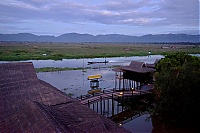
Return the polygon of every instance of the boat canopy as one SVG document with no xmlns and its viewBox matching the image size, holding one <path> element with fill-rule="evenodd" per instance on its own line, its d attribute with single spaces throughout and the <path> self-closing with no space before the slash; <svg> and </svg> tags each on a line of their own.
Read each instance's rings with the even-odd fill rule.
<svg viewBox="0 0 200 133">
<path fill-rule="evenodd" d="M 100 74 L 96 74 L 98 75 L 92 75 L 88 76 L 88 80 L 98 79 L 102 78 L 102 75 Z"/>
</svg>

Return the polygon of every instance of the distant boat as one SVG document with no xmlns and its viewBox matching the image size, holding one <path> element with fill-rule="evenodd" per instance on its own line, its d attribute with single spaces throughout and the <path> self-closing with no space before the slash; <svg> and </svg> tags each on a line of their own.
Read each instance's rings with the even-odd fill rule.
<svg viewBox="0 0 200 133">
<path fill-rule="evenodd" d="M 88 61 L 88 65 L 89 64 L 102 63 L 108 63 L 110 61 L 105 61 L 107 60 L 103 61 Z"/>
</svg>

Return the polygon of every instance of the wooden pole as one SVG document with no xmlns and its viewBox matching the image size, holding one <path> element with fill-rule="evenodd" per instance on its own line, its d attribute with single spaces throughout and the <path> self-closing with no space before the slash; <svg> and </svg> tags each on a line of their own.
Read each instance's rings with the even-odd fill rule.
<svg viewBox="0 0 200 133">
<path fill-rule="evenodd" d="M 106 111 L 104 110 L 106 110 L 105 107 L 105 100 L 103 100 L 103 114 L 104 116 Z"/>
<path fill-rule="evenodd" d="M 113 98 L 114 98 L 112 93 L 112 114 L 113 116 L 114 114 L 114 99 Z"/>
<path fill-rule="evenodd" d="M 98 112 L 98 100 L 97 102 L 97 114 Z"/>
<path fill-rule="evenodd" d="M 102 114 L 102 96 L 100 96 L 100 106 L 101 116 Z"/>
<path fill-rule="evenodd" d="M 116 91 L 117 83 L 117 72 L 115 72 L 115 89 Z"/>
<path fill-rule="evenodd" d="M 89 100 L 88 101 L 88 107 L 90 107 Z"/>
<path fill-rule="evenodd" d="M 120 72 L 119 85 L 119 90 L 121 90 L 121 72 Z"/>
<path fill-rule="evenodd" d="M 109 102 L 111 100 L 108 99 L 107 107 L 107 111 L 109 112 Z M 107 112 L 107 118 L 109 114 L 109 113 L 108 114 Z"/>
</svg>

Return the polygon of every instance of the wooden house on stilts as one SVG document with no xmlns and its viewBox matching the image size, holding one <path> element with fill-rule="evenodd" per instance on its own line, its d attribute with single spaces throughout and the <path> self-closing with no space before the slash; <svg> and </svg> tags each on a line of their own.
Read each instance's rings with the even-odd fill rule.
<svg viewBox="0 0 200 133">
<path fill-rule="evenodd" d="M 113 69 L 114 72 L 115 70 L 115 88 L 113 88 L 117 91 L 118 90 L 125 90 L 129 91 L 134 90 L 139 90 L 143 87 L 142 86 L 146 85 L 150 83 L 152 84 L 154 80 L 153 77 L 154 72 L 156 71 L 155 66 L 156 61 L 154 64 L 148 64 L 143 62 L 133 61 L 132 61 L 129 66 L 122 66 L 118 68 Z"/>
</svg>

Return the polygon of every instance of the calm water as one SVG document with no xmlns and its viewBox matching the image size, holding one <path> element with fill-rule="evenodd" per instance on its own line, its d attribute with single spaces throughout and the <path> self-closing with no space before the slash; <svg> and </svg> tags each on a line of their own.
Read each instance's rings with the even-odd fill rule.
<svg viewBox="0 0 200 133">
<path fill-rule="evenodd" d="M 106 60 L 110 62 L 106 64 L 92 64 L 90 65 L 86 62 L 91 61 L 104 61 L 105 59 L 105 58 L 81 59 L 64 59 L 60 61 L 48 60 L 32 60 L 22 61 L 25 62 L 33 62 L 33 64 L 35 68 L 49 67 L 67 67 L 71 68 L 84 67 L 90 67 L 90 69 L 86 69 L 86 71 L 79 70 L 75 70 L 56 72 L 41 72 L 37 73 L 38 78 L 45 81 L 49 83 L 60 90 L 66 93 L 71 93 L 73 98 L 75 98 L 78 96 L 83 95 L 88 93 L 86 92 L 90 89 L 90 85 L 89 82 L 87 78 L 89 75 L 101 74 L 102 75 L 102 79 L 100 81 L 100 88 L 105 89 L 107 89 L 114 88 L 115 76 L 115 72 L 108 66 L 119 65 L 129 65 L 131 61 L 141 61 L 147 63 L 154 63 L 155 60 L 163 58 L 165 56 L 157 55 L 152 55 L 151 57 L 143 56 L 126 57 L 110 58 L 106 58 L 106 59 Z M 149 114 L 145 114 L 141 116 L 124 124 L 120 125 L 132 132 L 141 133 L 149 133 L 153 131 L 153 128 L 151 119 L 149 118 Z M 122 111 L 122 108 L 117 104 L 119 103 L 115 102 L 115 111 L 114 115 Z M 106 117 L 111 116 L 111 110 L 106 110 L 108 111 L 103 112 Z M 0 61 L 0 63 L 6 63 L 10 61 L 8 61 Z M 98 109 L 94 109 L 95 111 L 99 113 L 99 107 Z M 89 108 L 93 109 L 92 104 Z M 198 54 L 194 56 L 200 56 L 199 54 Z M 95 106 L 99 106 L 97 103 L 94 103 L 98 105 Z M 154 130 L 155 132 L 155 127 Z"/>
<path fill-rule="evenodd" d="M 71 68 L 84 67 L 96 67 L 94 68 L 102 67 L 106 67 L 116 65 L 129 65 L 130 62 L 134 60 L 135 61 L 142 61 L 146 63 L 152 63 L 157 59 L 163 58 L 165 56 L 157 55 L 152 55 L 151 57 L 145 56 L 141 56 L 125 57 L 107 58 L 106 59 L 106 60 L 110 62 L 105 64 L 104 63 L 88 65 L 87 61 L 104 61 L 105 59 L 106 58 L 100 58 L 82 59 L 65 59 L 56 61 L 54 60 L 27 60 L 22 62 L 33 62 L 35 68 L 48 67 L 63 67 L 61 68 L 67 67 Z M 9 62 L 11 61 L 0 61 L 0 63 L 4 63 Z"/>
<path fill-rule="evenodd" d="M 147 63 L 154 63 L 156 59 L 159 59 L 164 57 L 159 55 L 155 55 L 150 57 L 145 56 L 137 57 L 138 56 L 132 57 L 108 58 L 105 58 L 110 62 L 105 64 L 104 63 L 100 63 L 88 65 L 87 62 L 90 61 L 102 61 L 106 60 L 103 58 L 93 59 L 68 59 L 70 60 L 65 59 L 61 61 L 45 60 L 32 61 L 34 65 L 35 68 L 46 67 L 68 67 L 72 68 L 81 67 L 90 67 L 90 69 L 86 69 L 86 71 L 79 70 L 75 70 L 56 72 L 41 72 L 37 73 L 38 78 L 43 80 L 49 83 L 62 91 L 73 94 L 73 98 L 82 95 L 87 94 L 87 92 L 90 88 L 89 82 L 87 78 L 87 77 L 91 75 L 100 74 L 102 75 L 102 79 L 100 79 L 100 88 L 105 89 L 107 89 L 114 88 L 115 76 L 115 72 L 108 66 L 119 65 L 129 65 L 131 61 L 135 60 L 136 61 L 141 61 Z"/>
<path fill-rule="evenodd" d="M 87 62 L 90 61 L 104 61 L 106 59 L 104 58 L 84 59 L 65 59 L 60 61 L 48 60 L 32 60 L 22 61 L 25 62 L 33 62 L 33 64 L 35 68 L 47 67 L 67 67 L 71 68 L 84 67 L 90 67 L 90 69 L 86 69 L 86 71 L 79 70 L 75 70 L 56 72 L 41 72 L 37 73 L 38 78 L 45 81 L 49 83 L 63 92 L 72 94 L 72 97 L 75 98 L 81 95 L 85 95 L 90 88 L 90 83 L 88 79 L 86 78 L 90 75 L 100 74 L 103 76 L 100 80 L 100 88 L 105 89 L 107 89 L 114 88 L 115 82 L 115 72 L 108 66 L 119 65 L 129 65 L 131 61 L 141 61 L 147 63 L 154 63 L 154 60 L 163 58 L 165 56 L 157 55 L 152 55 L 151 57 L 143 56 L 126 57 L 112 58 L 106 58 L 107 59 L 106 60 L 110 62 L 105 64 L 102 63 L 98 64 L 94 64 L 88 65 Z M 125 128 L 132 132 L 143 133 L 148 133 L 152 132 L 153 128 L 152 123 L 150 118 L 149 120 L 149 114 L 145 114 L 137 118 L 122 125 Z M 122 110 L 118 104 L 117 102 L 115 105 L 115 114 L 121 112 Z M 111 110 L 107 110 L 104 115 L 106 116 L 110 116 L 111 114 Z M 0 63 L 5 63 L 9 61 L 7 61 L 0 61 Z M 100 111 L 96 109 L 94 109 L 95 111 L 99 113 Z"/>
<path fill-rule="evenodd" d="M 23 62 L 33 62 L 33 64 L 35 68 L 49 67 L 63 67 L 75 68 L 82 67 L 84 68 L 89 67 L 92 69 L 86 69 L 86 71 L 79 70 L 75 70 L 56 72 L 41 72 L 37 73 L 38 78 L 45 81 L 49 83 L 60 90 L 68 94 L 72 94 L 72 97 L 75 98 L 81 95 L 85 95 L 90 88 L 90 83 L 88 79 L 86 78 L 90 75 L 100 74 L 103 76 L 100 80 L 100 88 L 105 89 L 107 89 L 114 88 L 115 82 L 115 72 L 108 66 L 121 65 L 129 65 L 131 61 L 141 61 L 147 63 L 154 63 L 156 59 L 160 59 L 164 57 L 165 56 L 157 55 L 152 55 L 151 57 L 145 56 L 124 57 L 110 58 L 106 58 L 106 60 L 110 62 L 103 64 L 105 63 L 93 64 L 88 65 L 88 61 L 95 61 L 100 62 L 105 60 L 105 58 L 80 59 L 64 59 L 59 61 L 49 60 L 34 60 L 20 61 Z M 132 132 L 148 133 L 149 132 L 150 133 L 153 129 L 151 120 L 150 118 L 147 122 L 148 114 L 146 114 L 137 118 L 122 125 L 120 125 Z M 122 112 L 122 107 L 118 106 L 118 104 L 115 100 L 114 111 L 115 109 L 114 114 L 116 114 Z M 107 110 L 104 115 L 109 116 L 112 114 L 111 110 Z M 94 108 L 96 112 L 100 113 L 100 106 L 98 109 Z M 0 61 L 0 63 L 6 63 L 10 61 L 8 61 Z M 97 104 L 94 106 L 99 106 L 98 103 L 94 103 Z M 90 108 L 92 109 L 92 104 Z M 109 102 L 111 105 L 110 101 Z"/>
<path fill-rule="evenodd" d="M 64 92 L 74 94 L 71 96 L 75 98 L 78 96 L 83 95 L 88 93 L 86 92 L 90 89 L 90 85 L 88 80 L 87 79 L 87 78 L 89 75 L 100 74 L 102 75 L 102 79 L 100 81 L 100 88 L 105 89 L 107 89 L 114 88 L 115 76 L 115 72 L 110 69 L 112 68 L 105 68 L 103 69 L 87 69 L 86 72 L 82 72 L 81 70 L 75 70 L 69 71 L 55 72 L 37 73 L 38 78 L 47 82 Z M 134 120 L 122 125 L 122 126 L 130 131 L 135 132 L 141 132 L 150 133 L 152 129 L 152 124 L 151 120 L 147 121 L 146 120 L 148 116 L 149 115 L 144 115 L 134 119 Z M 121 108 L 115 104 L 115 110 L 118 110 L 116 111 L 121 112 Z M 111 111 L 109 111 L 108 114 L 109 116 L 111 113 Z M 97 111 L 95 108 L 94 110 L 97 112 Z M 66 90 L 63 89 L 66 88 Z"/>
<path fill-rule="evenodd" d="M 38 68 L 43 67 L 75 67 L 73 68 L 80 67 L 89 67 L 92 69 L 86 69 L 85 73 L 81 70 L 75 70 L 56 72 L 41 72 L 37 73 L 38 78 L 47 82 L 64 92 L 70 94 L 68 93 L 74 94 L 71 96 L 75 98 L 78 96 L 82 95 L 87 94 L 87 91 L 90 90 L 90 83 L 88 79 L 86 78 L 90 75 L 100 74 L 102 75 L 102 79 L 100 79 L 100 88 L 105 89 L 107 89 L 114 88 L 115 82 L 115 72 L 110 68 L 107 66 L 120 65 L 129 65 L 131 61 L 141 61 L 147 63 L 153 63 L 157 59 L 163 58 L 164 57 L 159 55 L 155 55 L 150 57 L 145 56 L 137 57 L 131 57 L 109 58 L 105 58 L 110 62 L 106 64 L 94 64 L 88 65 L 87 62 L 90 61 L 102 61 L 106 60 L 104 58 L 92 59 L 76 59 L 57 61 L 50 60 L 44 61 L 32 61 L 34 65 L 34 67 Z M 125 128 L 132 132 L 143 132 L 147 133 L 152 131 L 152 124 L 151 119 L 146 119 L 150 116 L 147 114 L 145 114 L 137 118 L 122 125 Z M 117 104 L 116 102 L 115 107 L 115 113 L 119 113 L 123 110 Z M 111 111 L 110 110 L 105 112 L 107 116 L 111 115 Z M 94 109 L 98 114 L 101 110 Z"/>
</svg>

